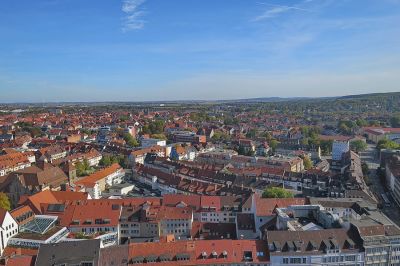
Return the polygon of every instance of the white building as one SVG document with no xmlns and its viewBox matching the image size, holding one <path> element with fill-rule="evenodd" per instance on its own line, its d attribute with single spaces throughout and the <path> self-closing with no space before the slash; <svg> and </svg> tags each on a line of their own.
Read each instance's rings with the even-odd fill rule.
<svg viewBox="0 0 400 266">
<path fill-rule="evenodd" d="M 364 265 L 364 255 L 361 244 L 356 239 L 352 239 L 348 229 L 325 229 L 327 230 L 309 231 L 298 231 L 294 233 L 290 231 L 268 231 L 267 236 L 270 254 L 270 261 L 271 265 L 334 265 L 360 265 Z"/>
<path fill-rule="evenodd" d="M 189 237 L 191 233 L 192 226 L 193 220 L 193 213 L 191 208 L 189 207 L 180 208 L 176 207 L 170 207 L 165 206 L 157 208 L 150 208 L 149 212 L 153 212 L 156 213 L 156 220 L 158 221 L 160 236 L 165 236 L 172 233 L 175 237 Z"/>
<path fill-rule="evenodd" d="M 1 222 L 0 231 L 0 253 L 2 254 L 5 248 L 7 247 L 9 239 L 13 237 L 14 235 L 18 234 L 19 231 L 17 222 L 16 222 L 9 212 L 1 208 L 0 209 L 0 224 Z"/>
<path fill-rule="evenodd" d="M 132 184 L 116 184 L 109 188 L 109 194 L 115 196 L 120 196 L 128 194 L 135 186 Z"/>
<path fill-rule="evenodd" d="M 158 145 L 158 146 L 165 147 L 166 145 L 166 140 L 150 138 L 144 138 L 141 140 L 141 144 L 143 148 L 147 148 Z"/>
</svg>

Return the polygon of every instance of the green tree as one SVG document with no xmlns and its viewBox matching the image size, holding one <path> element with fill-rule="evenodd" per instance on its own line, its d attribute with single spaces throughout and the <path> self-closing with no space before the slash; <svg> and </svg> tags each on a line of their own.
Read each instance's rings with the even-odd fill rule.
<svg viewBox="0 0 400 266">
<path fill-rule="evenodd" d="M 362 127 L 364 127 L 368 125 L 368 122 L 364 119 L 357 119 L 356 122 L 357 126 Z"/>
<path fill-rule="evenodd" d="M 41 136 L 43 132 L 42 132 L 41 128 L 37 127 L 25 127 L 24 126 L 23 131 L 29 132 L 32 137 L 36 137 Z"/>
<path fill-rule="evenodd" d="M 230 138 L 230 136 L 226 133 L 219 131 L 215 131 L 213 136 L 212 139 L 212 140 L 216 141 L 229 140 Z"/>
<path fill-rule="evenodd" d="M 238 154 L 241 155 L 247 155 L 247 154 L 243 146 L 239 146 L 238 150 Z"/>
<path fill-rule="evenodd" d="M 151 137 L 156 139 L 167 140 L 167 137 L 163 134 L 152 134 Z"/>
<path fill-rule="evenodd" d="M 309 135 L 309 127 L 307 126 L 302 126 L 300 129 L 301 132 L 303 136 L 308 137 Z"/>
<path fill-rule="evenodd" d="M 346 134 L 346 135 L 351 133 L 351 129 L 345 124 L 343 123 L 339 125 L 339 129 L 342 134 Z"/>
<path fill-rule="evenodd" d="M 399 128 L 400 126 L 400 115 L 396 115 L 396 116 L 391 117 L 390 122 L 391 126 L 397 128 Z"/>
<path fill-rule="evenodd" d="M 367 176 L 368 172 L 369 174 L 369 170 L 368 163 L 367 165 L 364 161 L 361 166 L 362 167 L 362 171 L 364 176 Z"/>
<path fill-rule="evenodd" d="M 368 125 L 371 126 L 381 126 L 381 123 L 379 121 L 375 120 L 370 120 L 372 121 L 369 121 Z"/>
<path fill-rule="evenodd" d="M 277 140 L 273 139 L 269 142 L 269 145 L 271 148 L 273 152 L 275 152 L 277 147 L 279 143 Z"/>
<path fill-rule="evenodd" d="M 400 145 L 393 141 L 387 139 L 383 139 L 383 140 L 378 141 L 377 145 L 377 149 L 381 150 L 382 149 L 399 149 L 400 147 Z"/>
<path fill-rule="evenodd" d="M 122 122 L 124 122 L 128 120 L 129 120 L 129 116 L 127 115 L 123 115 L 121 116 L 120 116 L 119 120 Z"/>
<path fill-rule="evenodd" d="M 150 132 L 151 134 L 150 129 L 148 125 L 144 125 L 142 128 L 141 133 L 144 134 L 150 134 Z"/>
<path fill-rule="evenodd" d="M 307 138 L 302 138 L 300 142 L 302 146 L 303 145 L 304 146 L 308 146 L 309 144 L 309 139 Z"/>
<path fill-rule="evenodd" d="M 157 120 L 153 122 L 152 121 L 149 125 L 149 128 L 150 134 L 158 134 L 163 133 L 164 129 L 164 122 L 161 120 Z"/>
<path fill-rule="evenodd" d="M 136 147 L 140 145 L 139 144 L 137 140 L 132 135 L 128 133 L 124 133 L 123 138 L 125 140 L 126 144 L 132 147 Z"/>
<path fill-rule="evenodd" d="M 265 137 L 267 141 L 271 141 L 272 140 L 272 136 L 270 132 L 266 131 L 268 132 L 265 132 Z"/>
<path fill-rule="evenodd" d="M 99 162 L 101 166 L 106 166 L 106 167 L 111 165 L 112 164 L 111 157 L 107 155 L 104 155 L 100 161 L 101 162 Z"/>
<path fill-rule="evenodd" d="M 106 167 L 107 167 L 115 163 L 117 163 L 124 168 L 126 168 L 128 164 L 128 158 L 123 155 L 104 155 L 100 161 L 100 165 Z"/>
<path fill-rule="evenodd" d="M 277 187 L 270 187 L 265 189 L 262 195 L 263 198 L 293 198 L 293 193 L 290 192 L 283 188 Z"/>
<path fill-rule="evenodd" d="M 256 130 L 254 129 L 250 129 L 246 134 L 246 138 L 253 139 L 256 137 Z"/>
<path fill-rule="evenodd" d="M 360 140 L 357 140 L 350 142 L 350 148 L 356 152 L 366 151 L 365 150 L 367 149 L 367 145 L 364 141 Z"/>
<path fill-rule="evenodd" d="M 227 125 L 237 125 L 239 121 L 238 120 L 237 118 L 230 117 L 226 117 L 224 120 L 224 124 Z"/>
<path fill-rule="evenodd" d="M 307 156 L 304 156 L 303 160 L 304 166 L 305 169 L 308 170 L 312 168 L 313 167 L 313 163 L 311 159 Z"/>
<path fill-rule="evenodd" d="M 255 155 L 255 151 L 254 151 L 250 149 L 249 149 L 246 154 L 246 156 L 254 156 Z"/>
<path fill-rule="evenodd" d="M 2 208 L 8 211 L 11 209 L 11 204 L 9 198 L 6 193 L 0 192 L 0 208 Z"/>
<path fill-rule="evenodd" d="M 77 174 L 79 176 L 84 176 L 90 174 L 90 172 L 93 172 L 93 168 L 89 165 L 89 163 L 87 159 L 85 159 L 81 162 L 79 162 L 75 165 Z"/>
<path fill-rule="evenodd" d="M 321 140 L 320 143 L 321 150 L 324 155 L 329 155 L 331 153 L 333 142 L 332 140 Z"/>
</svg>

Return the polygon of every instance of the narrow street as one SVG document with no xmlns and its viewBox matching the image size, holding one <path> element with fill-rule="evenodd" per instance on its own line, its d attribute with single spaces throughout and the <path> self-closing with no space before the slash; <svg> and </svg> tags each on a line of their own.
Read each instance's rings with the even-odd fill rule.
<svg viewBox="0 0 400 266">
<path fill-rule="evenodd" d="M 367 163 L 370 171 L 368 175 L 369 179 L 372 184 L 370 187 L 370 189 L 375 195 L 377 199 L 382 200 L 381 194 L 387 192 L 378 175 L 377 174 L 377 170 L 379 166 L 379 160 L 378 153 L 375 148 L 375 145 L 369 143 L 366 151 L 360 153 L 361 161 Z M 387 193 L 388 197 L 391 202 L 391 207 L 383 206 L 382 210 L 384 214 L 390 218 L 395 223 L 400 226 L 400 208 L 395 202 L 391 196 Z"/>
</svg>

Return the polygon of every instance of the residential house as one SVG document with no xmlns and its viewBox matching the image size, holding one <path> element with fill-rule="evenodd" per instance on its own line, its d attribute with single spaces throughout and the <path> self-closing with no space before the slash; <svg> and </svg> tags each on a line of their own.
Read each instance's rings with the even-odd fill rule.
<svg viewBox="0 0 400 266">
<path fill-rule="evenodd" d="M 4 176 L 12 172 L 20 170 L 31 166 L 32 162 L 35 162 L 35 158 L 32 153 L 28 152 L 24 153 L 20 152 L 14 152 L 3 155 L 0 155 L 0 176 Z"/>
<path fill-rule="evenodd" d="M 118 163 L 115 163 L 110 166 L 103 169 L 95 172 L 74 182 L 74 185 L 77 191 L 88 192 L 93 199 L 97 199 L 101 197 L 101 193 L 108 187 L 122 182 L 122 178 L 126 175 L 123 169 Z"/>
<path fill-rule="evenodd" d="M 99 265 L 100 247 L 100 240 L 96 239 L 92 240 L 86 240 L 78 241 L 62 242 L 55 244 L 44 244 L 40 246 L 37 256 L 35 265 L 39 266 L 44 265 L 73 265 L 92 266 Z"/>
<path fill-rule="evenodd" d="M 21 170 L 16 171 L 8 175 L 8 177 L 3 182 L 0 187 L 2 191 L 8 195 L 13 206 L 16 206 L 21 196 L 26 195 L 31 195 L 44 190 L 60 190 L 62 185 L 68 183 L 68 178 L 64 172 L 60 168 L 44 162 L 41 162 L 36 165 L 25 168 Z"/>
<path fill-rule="evenodd" d="M 36 153 L 37 158 L 38 162 L 39 160 L 44 161 L 51 163 L 55 160 L 66 157 L 67 155 L 67 153 L 61 146 L 57 145 L 52 145 L 47 147 L 39 149 Z"/>
<path fill-rule="evenodd" d="M 364 265 L 364 257 L 361 238 L 357 237 L 354 229 L 347 229 L 341 228 L 339 229 L 331 229 L 312 231 L 267 231 L 265 237 L 268 243 L 271 265 L 318 265 Z"/>
<path fill-rule="evenodd" d="M 0 238 L 1 236 L 0 243 L 0 253 L 1 255 L 6 247 L 7 247 L 9 239 L 15 235 L 19 233 L 18 225 L 17 223 L 8 211 L 2 208 L 0 208 Z"/>
</svg>

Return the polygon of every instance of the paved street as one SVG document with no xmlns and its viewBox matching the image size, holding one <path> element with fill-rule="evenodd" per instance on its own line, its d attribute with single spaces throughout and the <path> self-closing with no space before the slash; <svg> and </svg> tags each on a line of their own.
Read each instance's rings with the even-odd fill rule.
<svg viewBox="0 0 400 266">
<path fill-rule="evenodd" d="M 362 161 L 367 163 L 370 170 L 370 172 L 368 175 L 370 181 L 371 181 L 372 185 L 370 186 L 370 190 L 375 194 L 376 198 L 380 200 L 382 199 L 380 195 L 387 192 L 387 190 L 382 183 L 380 179 L 376 173 L 376 171 L 379 166 L 379 161 L 378 154 L 373 144 L 368 144 L 368 147 L 366 151 L 360 153 L 361 159 Z M 396 205 L 395 201 L 389 196 L 389 200 L 392 202 L 392 206 L 388 207 L 383 207 L 382 211 L 391 219 L 400 226 L 400 207 Z"/>
</svg>

